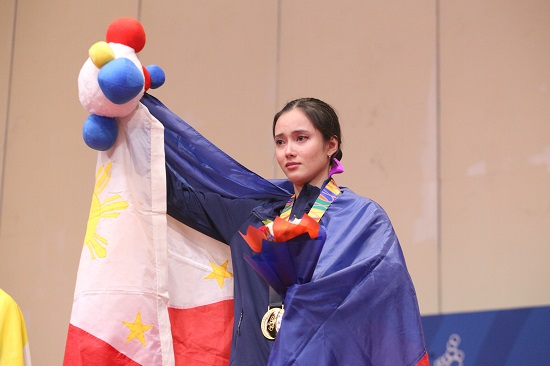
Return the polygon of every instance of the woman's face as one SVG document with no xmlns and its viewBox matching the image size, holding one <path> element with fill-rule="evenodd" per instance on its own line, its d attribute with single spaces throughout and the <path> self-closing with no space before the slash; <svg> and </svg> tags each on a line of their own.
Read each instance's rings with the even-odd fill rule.
<svg viewBox="0 0 550 366">
<path fill-rule="evenodd" d="M 276 147 L 276 157 L 279 165 L 289 180 L 294 184 L 297 195 L 302 187 L 308 183 L 320 187 L 328 177 L 330 157 L 337 149 L 337 140 L 333 137 L 328 142 L 324 141 L 322 134 L 317 130 L 309 119 L 300 109 L 294 108 L 282 114 L 277 121 L 275 127 L 275 135 L 274 139 Z"/>
</svg>

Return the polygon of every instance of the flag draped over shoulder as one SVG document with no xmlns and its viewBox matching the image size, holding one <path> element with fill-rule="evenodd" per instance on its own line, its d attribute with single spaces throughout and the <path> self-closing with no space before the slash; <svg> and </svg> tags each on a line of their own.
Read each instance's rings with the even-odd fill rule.
<svg viewBox="0 0 550 366">
<path fill-rule="evenodd" d="M 0 366 L 31 366 L 30 352 L 26 327 L 23 316 L 19 307 L 12 297 L 0 288 Z"/>
<path fill-rule="evenodd" d="M 332 210 L 327 211 L 327 241 L 311 283 L 290 288 L 280 333 L 274 344 L 268 365 L 352 364 L 359 362 L 366 364 L 410 365 L 425 366 L 429 364 L 425 349 L 415 292 L 397 238 L 387 215 L 377 204 L 344 188 L 344 194 L 333 203 Z M 180 181 L 200 191 L 215 192 L 224 197 L 279 199 L 290 195 L 287 191 L 249 171 L 223 153 L 166 108 L 161 102 L 146 94 L 141 101 L 165 127 L 166 165 Z M 248 346 L 242 344 L 244 339 L 241 335 L 234 344 L 241 342 L 233 357 L 239 352 L 250 353 L 259 352 L 251 341 Z M 231 241 L 233 249 L 242 247 L 242 243 Z M 236 264 L 242 254 L 237 250 L 234 254 Z M 240 279 L 247 274 L 239 272 Z"/>
<path fill-rule="evenodd" d="M 134 112 L 118 120 L 119 132 L 115 146 L 109 150 L 98 154 L 95 183 L 87 229 L 81 256 L 63 365 L 222 365 L 228 363 L 233 311 L 233 290 L 231 261 L 228 247 L 167 217 L 163 126 L 140 104 Z"/>
</svg>

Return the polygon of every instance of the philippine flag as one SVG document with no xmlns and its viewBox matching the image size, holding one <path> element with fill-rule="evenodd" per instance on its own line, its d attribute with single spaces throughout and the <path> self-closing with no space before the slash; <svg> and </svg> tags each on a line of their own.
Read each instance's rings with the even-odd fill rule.
<svg viewBox="0 0 550 366">
<path fill-rule="evenodd" d="M 80 261 L 63 365 L 218 365 L 228 365 L 233 319 L 233 278 L 229 247 L 170 218 L 166 213 L 166 189 L 163 127 L 141 103 L 133 113 L 118 120 L 119 132 L 116 144 L 109 150 L 98 154 L 95 183 L 87 229 Z"/>
</svg>

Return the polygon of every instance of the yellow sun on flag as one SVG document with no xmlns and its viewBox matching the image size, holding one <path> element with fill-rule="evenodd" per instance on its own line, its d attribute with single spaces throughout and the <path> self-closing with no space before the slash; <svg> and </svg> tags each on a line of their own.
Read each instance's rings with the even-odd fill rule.
<svg viewBox="0 0 550 366">
<path fill-rule="evenodd" d="M 84 243 L 90 251 L 92 259 L 101 258 L 105 258 L 107 254 L 106 246 L 108 245 L 107 239 L 99 235 L 96 231 L 100 219 L 105 218 L 115 218 L 119 216 L 120 212 L 129 206 L 127 202 L 120 200 L 120 194 L 115 194 L 101 202 L 98 196 L 105 188 L 108 184 L 111 178 L 111 174 L 112 162 L 108 162 L 107 166 L 101 165 L 96 174 L 96 181 L 90 211 Z"/>
<path fill-rule="evenodd" d="M 222 265 L 218 265 L 211 261 L 209 261 L 212 268 L 212 272 L 204 279 L 216 279 L 221 289 L 223 286 L 225 278 L 233 277 L 233 273 L 227 271 L 228 261 L 227 259 Z"/>
<path fill-rule="evenodd" d="M 141 342 L 144 347 L 146 346 L 145 337 L 145 332 L 153 328 L 155 326 L 151 325 L 143 324 L 139 310 L 133 322 L 122 321 L 125 326 L 130 330 L 130 332 L 125 342 L 126 344 L 133 339 L 137 339 Z"/>
</svg>

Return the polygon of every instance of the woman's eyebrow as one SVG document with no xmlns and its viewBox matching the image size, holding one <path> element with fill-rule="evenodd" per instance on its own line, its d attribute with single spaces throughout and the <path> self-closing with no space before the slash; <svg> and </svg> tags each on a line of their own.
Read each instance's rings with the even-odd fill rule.
<svg viewBox="0 0 550 366">
<path fill-rule="evenodd" d="M 298 129 L 290 132 L 290 135 L 294 134 L 303 133 L 309 133 L 310 131 L 306 129 Z M 286 134 L 284 133 L 280 133 L 276 135 L 275 134 L 274 138 L 280 137 Z"/>
</svg>

